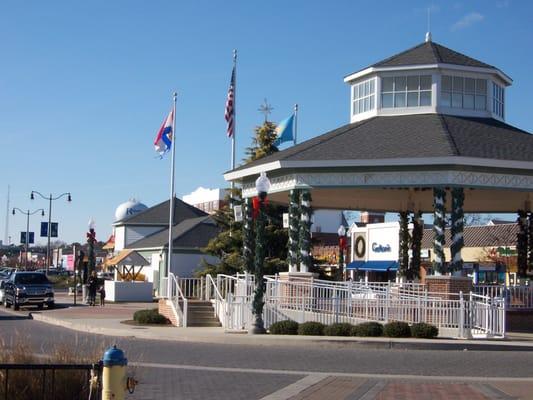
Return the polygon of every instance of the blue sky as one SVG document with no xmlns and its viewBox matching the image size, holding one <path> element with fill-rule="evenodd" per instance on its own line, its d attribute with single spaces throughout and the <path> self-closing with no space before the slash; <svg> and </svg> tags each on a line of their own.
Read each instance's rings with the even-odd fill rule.
<svg viewBox="0 0 533 400">
<path fill-rule="evenodd" d="M 110 233 L 115 208 L 133 195 L 149 206 L 168 199 L 169 161 L 156 159 L 152 139 L 171 105 L 171 92 L 178 90 L 176 188 L 179 197 L 199 187 L 224 187 L 222 174 L 230 166 L 230 142 L 225 135 L 224 106 L 231 70 L 233 48 L 238 49 L 237 118 L 237 152 L 239 161 L 250 144 L 253 129 L 264 118 L 257 110 L 265 97 L 274 108 L 271 119 L 276 122 L 290 115 L 294 102 L 300 105 L 298 138 L 304 140 L 349 122 L 349 89 L 342 81 L 343 76 L 422 42 L 427 28 L 426 8 L 431 8 L 431 29 L 434 41 L 498 67 L 514 78 L 514 84 L 507 92 L 507 122 L 531 132 L 533 44 L 532 2 L 515 0 L 412 2 L 296 1 L 101 1 L 7 1 L 0 2 L 0 138 L 2 178 L 0 182 L 0 239 L 4 236 L 7 185 L 11 184 L 11 206 L 34 209 L 48 206 L 44 200 L 29 201 L 30 190 L 59 194 L 70 190 L 74 199 L 70 205 L 63 199 L 54 203 L 53 220 L 60 223 L 60 240 L 84 241 L 88 218 L 95 217 L 98 240 L 105 240 Z M 25 230 L 25 216 L 19 214 L 10 219 L 10 234 L 18 244 L 19 231 Z M 39 216 L 32 217 L 30 230 L 38 231 Z"/>
</svg>

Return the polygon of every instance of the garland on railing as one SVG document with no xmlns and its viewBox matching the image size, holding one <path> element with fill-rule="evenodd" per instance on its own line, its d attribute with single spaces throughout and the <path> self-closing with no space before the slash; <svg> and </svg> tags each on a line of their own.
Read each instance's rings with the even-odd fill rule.
<svg viewBox="0 0 533 400">
<path fill-rule="evenodd" d="M 524 278 L 527 276 L 528 258 L 528 225 L 527 212 L 523 210 L 518 210 L 518 216 L 517 220 L 519 231 L 517 234 L 517 261 L 518 273 L 519 277 Z"/>
<path fill-rule="evenodd" d="M 290 191 L 290 201 L 288 210 L 289 214 L 288 260 L 289 270 L 290 272 L 298 270 L 299 258 L 299 223 L 300 219 L 299 208 L 299 202 L 300 194 L 298 189 L 294 189 Z"/>
<path fill-rule="evenodd" d="M 259 208 L 259 214 L 255 221 L 255 234 L 256 232 L 255 245 L 254 272 L 255 283 L 256 281 L 252 305 L 255 322 L 256 327 L 260 329 L 263 328 L 262 314 L 264 305 L 264 292 L 265 288 L 264 277 L 264 261 L 266 253 L 265 247 L 266 243 L 265 230 L 265 221 L 266 217 L 264 201 L 261 201 Z"/>
<path fill-rule="evenodd" d="M 244 204 L 243 239 L 243 251 L 244 267 L 246 272 L 250 273 L 254 273 L 254 254 L 253 250 L 254 240 L 254 235 L 252 223 L 253 217 L 252 199 L 246 197 Z"/>
<path fill-rule="evenodd" d="M 527 231 L 528 237 L 528 246 L 527 265 L 527 271 L 529 271 L 533 270 L 533 214 L 531 211 L 528 216 L 528 233 Z"/>
<path fill-rule="evenodd" d="M 412 219 L 413 226 L 411 242 L 411 250 L 412 254 L 407 277 L 408 280 L 411 281 L 420 276 L 421 256 L 421 245 L 423 234 L 423 223 L 421 210 L 413 214 Z"/>
<path fill-rule="evenodd" d="M 399 262 L 398 273 L 399 276 L 408 279 L 409 267 L 409 256 L 408 252 L 409 248 L 409 242 L 408 219 L 408 211 L 401 211 L 399 214 L 399 254 L 398 258 Z"/>
<path fill-rule="evenodd" d="M 434 234 L 434 247 L 433 245 L 435 259 L 433 264 L 435 269 L 441 274 L 445 274 L 446 272 L 444 249 L 445 241 L 445 208 L 446 192 L 444 189 L 436 187 L 433 191 L 434 195 L 434 224 L 433 228 Z"/>
<path fill-rule="evenodd" d="M 300 272 L 308 272 L 312 265 L 311 248 L 311 217 L 312 213 L 311 204 L 311 195 L 309 190 L 302 190 L 301 194 L 300 209 L 299 239 L 300 257 Z"/>
<path fill-rule="evenodd" d="M 464 198 L 464 192 L 463 188 L 452 188 L 452 202 L 451 225 L 451 232 L 452 242 L 450 248 L 451 253 L 450 270 L 453 271 L 461 271 L 463 267 L 463 260 L 461 255 L 461 251 L 464 245 L 463 228 L 464 230 L 464 214 L 463 210 Z"/>
</svg>

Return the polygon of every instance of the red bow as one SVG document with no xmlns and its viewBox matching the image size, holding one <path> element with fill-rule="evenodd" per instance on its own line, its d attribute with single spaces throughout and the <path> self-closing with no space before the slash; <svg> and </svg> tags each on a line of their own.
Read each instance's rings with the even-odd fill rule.
<svg viewBox="0 0 533 400">
<path fill-rule="evenodd" d="M 254 219 L 256 219 L 259 214 L 260 209 L 261 205 L 261 201 L 259 197 L 257 196 L 252 199 L 252 210 L 253 208 L 252 217 Z M 263 202 L 265 207 L 268 205 L 268 200 L 266 197 Z"/>
<path fill-rule="evenodd" d="M 339 238 L 339 246 L 341 250 L 342 250 L 346 249 L 347 245 L 346 237 L 343 236 Z"/>
</svg>

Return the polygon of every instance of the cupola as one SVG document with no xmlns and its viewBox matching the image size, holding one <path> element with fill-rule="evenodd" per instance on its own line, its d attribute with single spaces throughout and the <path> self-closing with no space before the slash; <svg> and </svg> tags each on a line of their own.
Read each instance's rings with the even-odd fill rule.
<svg viewBox="0 0 533 400">
<path fill-rule="evenodd" d="M 470 117 L 493 118 L 505 121 L 505 87 L 512 85 L 512 79 L 496 67 L 462 54 L 432 41 L 431 33 L 427 32 L 425 42 L 349 75 L 343 80 L 351 86 L 350 114 L 352 123 L 376 116 L 385 116 L 434 113 Z"/>
</svg>

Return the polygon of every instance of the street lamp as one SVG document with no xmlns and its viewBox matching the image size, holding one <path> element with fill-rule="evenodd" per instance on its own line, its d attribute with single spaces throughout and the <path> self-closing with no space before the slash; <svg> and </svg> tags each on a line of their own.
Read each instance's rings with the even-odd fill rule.
<svg viewBox="0 0 533 400">
<path fill-rule="evenodd" d="M 30 215 L 33 215 L 40 211 L 41 211 L 41 216 L 44 216 L 44 209 L 38 209 L 32 212 L 29 211 L 31 210 L 24 211 L 17 207 L 13 207 L 12 214 L 15 215 L 17 210 L 20 213 L 25 214 L 27 217 L 26 231 L 25 244 L 25 262 L 24 266 L 26 270 L 27 266 L 28 260 L 28 253 L 29 233 L 29 219 Z"/>
<path fill-rule="evenodd" d="M 70 202 L 72 201 L 71 194 L 70 192 L 63 193 L 56 197 L 51 194 L 47 197 L 37 191 L 32 191 L 30 195 L 30 199 L 33 200 L 35 199 L 34 193 L 38 195 L 42 198 L 49 201 L 49 216 L 47 234 L 47 246 L 46 269 L 46 274 L 48 274 L 49 267 L 51 263 L 50 241 L 51 235 L 51 221 L 52 201 L 58 200 L 60 198 L 67 195 L 67 201 Z"/>
<path fill-rule="evenodd" d="M 91 217 L 88 223 L 89 230 L 86 235 L 88 244 L 88 276 L 90 276 L 95 269 L 95 262 L 94 245 L 96 241 L 95 226 L 95 220 Z"/>
<path fill-rule="evenodd" d="M 338 261 L 337 280 L 341 281 L 342 279 L 343 272 L 344 268 L 344 250 L 346 247 L 346 228 L 342 225 L 341 224 L 337 232 L 339 237 L 339 254 Z"/>
<path fill-rule="evenodd" d="M 256 222 L 256 241 L 254 266 L 255 286 L 253 303 L 252 304 L 255 321 L 252 328 L 248 332 L 252 334 L 262 334 L 266 333 L 262 316 L 264 303 L 263 299 L 265 287 L 263 271 L 265 255 L 265 201 L 271 185 L 269 180 L 264 171 L 260 175 L 256 182 L 256 189 L 258 193 L 258 198 L 254 199 L 254 215 L 257 215 Z"/>
</svg>

